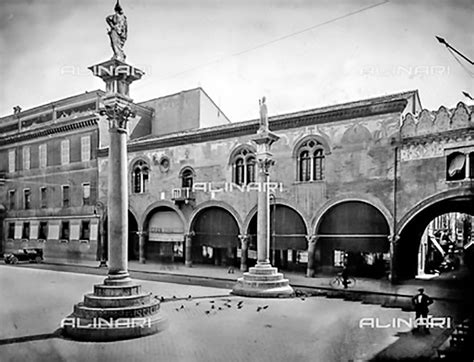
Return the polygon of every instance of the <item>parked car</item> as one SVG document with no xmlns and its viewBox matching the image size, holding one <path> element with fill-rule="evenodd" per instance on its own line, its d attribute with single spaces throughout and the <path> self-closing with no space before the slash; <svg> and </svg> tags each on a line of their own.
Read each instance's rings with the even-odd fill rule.
<svg viewBox="0 0 474 362">
<path fill-rule="evenodd" d="M 13 253 L 4 253 L 4 260 L 6 264 L 16 264 L 20 261 L 26 261 L 39 263 L 43 261 L 43 249 L 39 248 L 31 248 L 27 249 L 21 249 Z"/>
</svg>

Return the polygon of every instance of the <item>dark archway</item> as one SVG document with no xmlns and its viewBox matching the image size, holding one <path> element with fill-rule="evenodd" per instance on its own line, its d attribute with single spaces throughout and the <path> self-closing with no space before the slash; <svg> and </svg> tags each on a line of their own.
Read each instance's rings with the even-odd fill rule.
<svg viewBox="0 0 474 362">
<path fill-rule="evenodd" d="M 169 207 L 165 206 L 159 206 L 150 211 L 146 218 L 144 225 L 144 230 L 146 233 L 145 255 L 146 259 L 163 262 L 175 262 L 184 263 L 184 226 L 183 221 L 176 211 Z"/>
<path fill-rule="evenodd" d="M 239 228 L 237 222 L 230 212 L 220 207 L 213 206 L 201 210 L 194 218 L 191 229 L 194 233 L 192 245 L 192 261 L 198 263 L 211 263 L 217 265 L 238 266 L 237 249 L 239 246 Z"/>
<path fill-rule="evenodd" d="M 389 268 L 390 248 L 388 237 L 390 232 L 388 223 L 385 217 L 376 207 L 361 201 L 347 201 L 339 203 L 327 210 L 321 218 L 316 232 L 319 237 L 316 248 L 315 259 L 320 271 L 333 273 L 347 263 L 349 269 L 352 274 L 361 276 L 378 277 L 385 275 Z"/>
<path fill-rule="evenodd" d="M 139 246 L 138 223 L 136 219 L 132 213 L 128 210 L 128 260 L 139 260 Z"/>
<path fill-rule="evenodd" d="M 456 212 L 474 215 L 474 197 L 468 195 L 462 196 L 447 197 L 446 199 L 435 202 L 424 208 L 422 208 L 407 221 L 399 232 L 400 238 L 397 243 L 395 259 L 396 261 L 394 267 L 397 276 L 400 280 L 414 278 L 417 273 L 418 259 L 418 252 L 423 233 L 430 222 L 437 217 L 444 214 Z"/>
<path fill-rule="evenodd" d="M 307 233 L 306 227 L 303 219 L 295 210 L 290 207 L 279 204 L 271 204 L 270 209 L 270 260 L 273 266 L 287 270 L 292 270 L 305 271 L 307 266 L 307 241 L 306 237 Z M 255 213 L 249 224 L 248 233 L 250 237 L 249 250 L 249 266 L 255 265 L 256 261 L 257 229 L 257 213 Z"/>
</svg>

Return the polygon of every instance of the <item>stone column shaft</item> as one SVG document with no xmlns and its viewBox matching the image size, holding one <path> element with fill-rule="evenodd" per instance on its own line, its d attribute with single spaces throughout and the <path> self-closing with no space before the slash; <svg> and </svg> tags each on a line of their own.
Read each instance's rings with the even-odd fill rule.
<svg viewBox="0 0 474 362">
<path fill-rule="evenodd" d="M 189 234 L 185 234 L 185 266 L 190 267 L 192 267 L 192 238 L 193 234 L 191 233 Z"/>
<path fill-rule="evenodd" d="M 241 257 L 240 270 L 244 272 L 247 271 L 248 248 L 249 235 L 239 235 L 239 238 L 241 242 Z"/>
<path fill-rule="evenodd" d="M 127 150 L 126 145 L 127 137 L 126 130 L 118 127 L 109 127 L 110 136 L 109 157 L 108 192 L 108 234 L 109 246 L 108 250 L 109 272 L 109 277 L 113 278 L 118 277 L 128 277 L 128 217 L 127 212 L 128 208 L 127 157 Z"/>
<path fill-rule="evenodd" d="M 316 245 L 318 238 L 316 235 L 307 235 L 306 237 L 308 241 L 308 256 L 307 273 L 306 277 L 314 277 L 315 273 L 316 264 L 315 261 L 315 255 Z"/>
<path fill-rule="evenodd" d="M 138 232 L 139 240 L 139 263 L 144 264 L 146 263 L 145 248 L 146 237 L 146 233 L 142 231 L 140 232 Z"/>
<path fill-rule="evenodd" d="M 264 165 L 259 165 L 259 169 L 257 182 L 261 185 L 262 189 L 258 194 L 257 210 L 257 264 L 269 264 L 270 262 L 269 258 L 270 244 L 270 224 L 269 201 L 269 195 L 267 190 L 264 191 L 262 186 L 268 181 L 268 175 Z"/>
</svg>

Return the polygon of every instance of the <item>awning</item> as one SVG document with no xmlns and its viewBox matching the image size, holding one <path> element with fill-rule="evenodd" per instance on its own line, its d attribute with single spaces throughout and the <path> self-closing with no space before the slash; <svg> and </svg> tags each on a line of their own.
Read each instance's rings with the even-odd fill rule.
<svg viewBox="0 0 474 362">
<path fill-rule="evenodd" d="M 452 177 L 463 169 L 465 162 L 466 158 L 464 154 L 458 154 L 455 158 L 451 160 L 449 165 L 448 172 L 449 176 Z"/>
</svg>

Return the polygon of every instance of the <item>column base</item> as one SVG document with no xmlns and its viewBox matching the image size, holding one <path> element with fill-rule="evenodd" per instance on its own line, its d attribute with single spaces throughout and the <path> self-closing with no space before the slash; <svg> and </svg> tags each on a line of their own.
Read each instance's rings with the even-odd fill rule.
<svg viewBox="0 0 474 362">
<path fill-rule="evenodd" d="M 115 281 L 106 278 L 103 284 L 94 285 L 94 292 L 86 294 L 83 301 L 75 305 L 73 313 L 62 321 L 62 334 L 66 337 L 76 340 L 95 342 L 115 341 L 141 337 L 157 333 L 165 329 L 168 324 L 167 320 L 160 311 L 160 301 L 150 293 L 141 291 L 141 285 L 131 282 L 126 285 L 120 285 Z"/>
<path fill-rule="evenodd" d="M 294 297 L 294 289 L 289 285 L 289 281 L 283 277 L 283 274 L 278 272 L 277 268 L 273 267 L 269 264 L 257 264 L 256 266 L 249 269 L 249 272 L 244 273 L 242 278 L 239 278 L 231 293 L 235 295 L 251 297 L 271 298 Z"/>
</svg>

